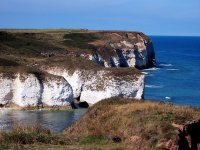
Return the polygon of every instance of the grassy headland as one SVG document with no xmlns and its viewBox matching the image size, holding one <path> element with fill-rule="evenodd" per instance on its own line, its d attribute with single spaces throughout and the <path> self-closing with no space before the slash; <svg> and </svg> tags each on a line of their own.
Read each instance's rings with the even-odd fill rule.
<svg viewBox="0 0 200 150">
<path fill-rule="evenodd" d="M 47 148 L 56 149 L 117 149 L 166 149 L 166 146 L 173 146 L 177 148 L 178 142 L 178 130 L 177 125 L 183 125 L 190 121 L 200 119 L 200 110 L 188 107 L 170 105 L 156 102 L 144 101 L 131 101 L 127 99 L 111 98 L 113 99 L 104 100 L 91 107 L 82 118 L 70 127 L 65 130 L 62 134 L 56 135 L 52 135 L 48 130 L 40 130 L 37 128 L 27 130 L 25 129 L 16 129 L 9 133 L 2 133 L 0 137 L 0 142 L 1 148 L 14 148 L 14 147 L 31 149 L 43 149 Z"/>
<path fill-rule="evenodd" d="M 122 40 L 129 40 L 127 36 L 129 32 L 121 31 L 95 31 L 83 29 L 54 29 L 40 30 L 28 29 L 30 30 L 22 29 L 0 29 L 0 73 L 9 73 L 11 74 L 15 72 L 32 73 L 42 74 L 45 73 L 41 71 L 41 66 L 52 67 L 57 67 L 64 68 L 72 72 L 77 69 L 82 69 L 95 71 L 96 70 L 109 70 L 115 74 L 118 72 L 125 72 L 129 74 L 136 74 L 140 72 L 134 68 L 129 68 L 125 69 L 121 68 L 106 68 L 91 61 L 85 58 L 89 54 L 93 54 L 97 52 L 105 59 L 117 54 L 113 54 L 113 49 L 110 45 L 110 43 L 115 42 Z M 149 40 L 147 36 L 140 32 L 130 32 L 135 35 L 139 34 L 148 41 Z M 136 43 L 138 39 L 136 37 L 135 41 Z"/>
<path fill-rule="evenodd" d="M 98 68 L 99 66 L 92 63 L 79 56 L 82 54 L 92 54 L 96 52 L 100 53 L 106 60 L 106 57 L 114 55 L 113 50 L 110 46 L 110 42 L 116 42 L 124 39 L 128 40 L 127 33 L 129 32 L 119 31 L 95 31 L 83 29 L 75 30 L 60 29 L 38 30 L 28 30 L 6 29 L 0 29 L 0 66 L 12 67 L 21 66 L 33 66 L 45 64 L 54 64 L 59 63 L 59 65 L 69 66 L 70 67 L 74 66 L 86 68 Z M 148 41 L 149 40 L 147 36 L 140 32 L 130 32 L 136 35 L 138 34 Z M 136 43 L 138 39 L 136 37 L 135 41 Z M 79 66 L 84 63 L 84 66 Z"/>
</svg>

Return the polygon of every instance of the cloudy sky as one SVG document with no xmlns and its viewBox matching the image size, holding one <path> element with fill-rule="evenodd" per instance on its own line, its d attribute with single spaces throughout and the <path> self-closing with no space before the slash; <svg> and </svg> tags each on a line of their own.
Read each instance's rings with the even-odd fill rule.
<svg viewBox="0 0 200 150">
<path fill-rule="evenodd" d="M 0 0 L 0 28 L 80 28 L 97 29 L 106 30 L 110 29 L 115 30 L 122 30 L 141 31 L 149 35 L 181 35 L 200 36 L 200 0 Z"/>
</svg>

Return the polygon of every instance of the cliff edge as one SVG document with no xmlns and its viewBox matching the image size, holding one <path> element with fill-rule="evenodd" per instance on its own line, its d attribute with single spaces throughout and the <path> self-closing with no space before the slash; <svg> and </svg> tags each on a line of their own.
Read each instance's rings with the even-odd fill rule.
<svg viewBox="0 0 200 150">
<path fill-rule="evenodd" d="M 138 69 L 148 68 L 154 66 L 155 60 L 155 56 L 152 42 L 147 36 L 140 32 L 108 31 L 71 30 L 0 30 L 0 105 L 5 106 L 13 103 L 22 107 L 37 106 L 64 106 L 71 104 L 75 98 L 80 101 L 86 101 L 91 104 L 93 104 L 103 99 L 113 97 L 135 98 L 140 100 L 143 96 L 144 82 L 144 75 Z"/>
<path fill-rule="evenodd" d="M 115 98 L 104 100 L 94 105 L 93 107 L 89 108 L 85 115 L 81 119 L 71 126 L 65 129 L 64 133 L 67 138 L 74 142 L 73 143 L 77 142 L 79 147 L 83 145 L 92 147 L 95 147 L 90 149 L 117 149 L 136 150 L 140 149 L 145 150 L 155 149 L 164 150 L 199 150 L 200 146 L 200 120 L 199 118 L 200 114 L 200 110 L 189 107 L 179 106 L 175 106 L 167 104 L 149 101 L 137 101 L 125 99 Z M 102 145 L 107 145 L 108 148 L 102 148 Z M 115 144 L 115 148 L 111 147 Z"/>
</svg>

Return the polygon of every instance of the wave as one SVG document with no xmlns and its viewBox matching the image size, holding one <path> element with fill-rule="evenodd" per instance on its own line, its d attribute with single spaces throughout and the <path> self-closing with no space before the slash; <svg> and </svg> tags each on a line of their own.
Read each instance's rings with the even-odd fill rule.
<svg viewBox="0 0 200 150">
<path fill-rule="evenodd" d="M 161 68 L 157 68 L 154 67 L 154 68 L 145 69 L 143 70 L 152 71 L 160 69 Z"/>
<path fill-rule="evenodd" d="M 151 77 L 156 75 L 152 74 L 148 74 L 145 76 L 151 76 Z"/>
<path fill-rule="evenodd" d="M 159 64 L 159 66 L 161 66 L 168 67 L 173 65 L 171 64 Z"/>
<path fill-rule="evenodd" d="M 145 75 L 148 75 L 150 73 L 145 72 L 141 72 Z"/>
<path fill-rule="evenodd" d="M 170 97 L 165 97 L 165 99 L 170 100 L 172 98 Z"/>
<path fill-rule="evenodd" d="M 178 71 L 180 69 L 167 69 L 165 70 L 174 71 Z"/>
<path fill-rule="evenodd" d="M 145 85 L 146 88 L 163 88 L 162 84 L 161 86 L 153 85 L 152 85 Z"/>
</svg>

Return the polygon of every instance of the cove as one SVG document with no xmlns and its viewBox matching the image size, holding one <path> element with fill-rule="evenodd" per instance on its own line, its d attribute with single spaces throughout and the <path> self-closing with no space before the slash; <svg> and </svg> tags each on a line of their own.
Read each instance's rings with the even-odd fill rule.
<svg viewBox="0 0 200 150">
<path fill-rule="evenodd" d="M 47 128 L 51 130 L 53 134 L 54 133 L 58 133 L 62 132 L 65 128 L 69 127 L 71 124 L 80 119 L 83 114 L 88 110 L 86 109 L 76 109 L 64 111 L 62 110 L 51 111 L 49 110 L 36 110 L 32 111 L 22 110 L 2 109 L 0 109 L 0 130 L 5 131 L 10 131 L 14 125 L 25 125 L 29 126 L 33 125 L 37 125 L 43 128 Z"/>
</svg>

